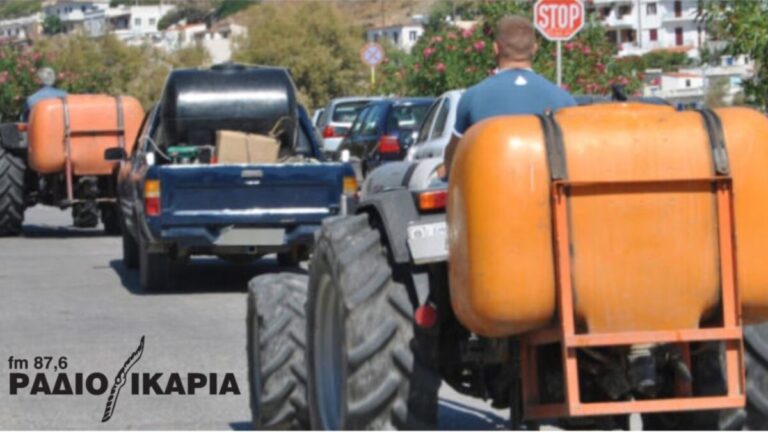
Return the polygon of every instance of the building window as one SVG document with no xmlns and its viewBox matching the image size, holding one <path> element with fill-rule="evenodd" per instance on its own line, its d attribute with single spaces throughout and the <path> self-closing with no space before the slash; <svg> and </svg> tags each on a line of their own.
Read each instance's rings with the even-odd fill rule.
<svg viewBox="0 0 768 432">
<path fill-rule="evenodd" d="M 675 43 L 677 46 L 681 46 L 684 44 L 683 29 L 684 28 L 679 27 L 675 29 Z"/>
<path fill-rule="evenodd" d="M 601 14 L 602 18 L 606 18 L 609 16 L 611 11 L 611 7 L 602 7 L 600 11 L 600 16 Z"/>
<path fill-rule="evenodd" d="M 141 26 L 141 18 L 135 18 L 134 21 L 134 26 Z"/>
<path fill-rule="evenodd" d="M 418 37 L 418 35 L 417 31 L 413 30 L 409 32 L 409 40 L 412 42 L 416 41 Z"/>
<path fill-rule="evenodd" d="M 674 11 L 675 17 L 681 17 L 682 15 L 682 2 L 679 0 L 675 0 L 674 5 Z"/>
<path fill-rule="evenodd" d="M 649 40 L 653 42 L 658 41 L 658 30 L 656 29 L 652 29 L 650 30 L 649 31 Z"/>
<path fill-rule="evenodd" d="M 397 45 L 399 42 L 399 32 L 397 31 L 392 32 L 393 42 Z"/>
<path fill-rule="evenodd" d="M 379 40 L 379 34 L 374 34 L 373 39 L 374 42 L 378 42 Z"/>
<path fill-rule="evenodd" d="M 630 5 L 623 5 L 619 7 L 618 12 L 618 18 L 620 19 L 624 17 L 626 15 L 630 14 L 632 10 L 632 6 Z"/>
<path fill-rule="evenodd" d="M 156 19 L 154 18 L 150 18 L 149 21 L 149 25 L 151 26 L 155 26 L 156 22 Z"/>
<path fill-rule="evenodd" d="M 646 15 L 656 15 L 657 13 L 657 7 L 656 3 L 648 3 L 646 6 Z"/>
<path fill-rule="evenodd" d="M 690 79 L 686 79 L 685 82 L 685 86 L 687 87 L 691 87 L 691 81 Z"/>
</svg>

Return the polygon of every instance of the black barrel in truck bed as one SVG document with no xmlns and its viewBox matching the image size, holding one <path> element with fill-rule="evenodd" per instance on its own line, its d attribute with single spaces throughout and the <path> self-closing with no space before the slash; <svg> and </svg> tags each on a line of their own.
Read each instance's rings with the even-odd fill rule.
<svg viewBox="0 0 768 432">
<path fill-rule="evenodd" d="M 214 144 L 216 130 L 233 130 L 251 133 L 268 134 L 278 121 L 285 117 L 295 120 L 297 107 L 295 88 L 287 70 L 273 67 L 246 67 L 241 65 L 223 64 L 207 69 L 183 69 L 174 71 L 168 76 L 160 103 L 162 127 L 165 142 L 177 144 L 202 145 Z M 284 137 L 295 137 L 295 122 L 284 122 Z"/>
</svg>

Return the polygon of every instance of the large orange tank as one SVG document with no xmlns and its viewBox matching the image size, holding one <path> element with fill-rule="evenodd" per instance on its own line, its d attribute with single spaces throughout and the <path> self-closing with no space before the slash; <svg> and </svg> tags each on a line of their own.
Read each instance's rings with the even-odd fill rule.
<svg viewBox="0 0 768 432">
<path fill-rule="evenodd" d="M 69 120 L 71 157 L 74 175 L 111 175 L 115 163 L 104 161 L 104 149 L 120 146 L 118 109 L 122 109 L 122 118 L 124 129 L 124 143 L 126 152 L 130 153 L 143 119 L 144 113 L 139 101 L 132 97 L 127 96 L 115 97 L 104 95 L 68 95 L 66 99 L 66 108 Z M 40 174 L 50 174 L 64 172 L 66 159 L 65 140 L 65 113 L 63 101 L 59 99 L 48 99 L 37 103 L 32 110 L 28 127 L 29 147 L 28 163 L 31 168 Z"/>
<path fill-rule="evenodd" d="M 533 116 L 491 118 L 471 128 L 458 147 L 451 173 L 448 208 L 450 289 L 455 313 L 467 329 L 489 337 L 510 336 L 546 326 L 555 320 L 556 300 L 550 196 L 551 185 L 544 136 L 539 119 Z M 719 303 L 720 289 L 716 204 L 712 189 L 692 186 L 684 189 L 628 192 L 620 187 L 610 193 L 588 194 L 572 193 L 568 200 L 575 313 L 580 326 L 588 332 L 601 332 L 697 328 Z M 636 104 L 609 104 L 563 110 L 555 116 L 563 135 L 569 181 L 624 181 L 710 178 L 714 176 L 712 152 L 702 118 L 697 112 L 677 112 L 668 107 Z M 734 189 L 738 284 L 746 322 L 768 319 L 768 156 L 768 118 L 744 107 L 716 110 L 722 122 Z"/>
</svg>

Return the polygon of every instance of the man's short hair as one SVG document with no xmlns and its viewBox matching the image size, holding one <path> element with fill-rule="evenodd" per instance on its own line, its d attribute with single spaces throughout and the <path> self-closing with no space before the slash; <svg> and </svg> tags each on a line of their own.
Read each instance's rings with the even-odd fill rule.
<svg viewBox="0 0 768 432">
<path fill-rule="evenodd" d="M 503 59 L 511 61 L 524 61 L 531 60 L 535 52 L 536 44 L 535 30 L 529 19 L 518 15 L 508 15 L 503 17 L 498 21 L 495 36 L 496 42 L 499 48 L 499 56 Z"/>
<path fill-rule="evenodd" d="M 37 75 L 42 84 L 46 86 L 53 86 L 56 80 L 56 76 L 54 70 L 49 67 L 44 67 L 38 71 Z"/>
</svg>

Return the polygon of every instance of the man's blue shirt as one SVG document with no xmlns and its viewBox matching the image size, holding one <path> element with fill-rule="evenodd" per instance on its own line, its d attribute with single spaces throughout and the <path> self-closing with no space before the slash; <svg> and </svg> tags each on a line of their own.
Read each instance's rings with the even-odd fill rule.
<svg viewBox="0 0 768 432">
<path fill-rule="evenodd" d="M 555 111 L 561 108 L 577 105 L 575 99 L 567 92 L 529 69 L 507 69 L 499 72 L 495 75 L 487 78 L 469 89 L 463 94 L 458 105 L 454 134 L 461 137 L 470 126 L 485 119 L 496 116 L 509 115 L 543 114 L 548 111 Z"/>
<path fill-rule="evenodd" d="M 36 103 L 46 99 L 57 98 L 67 96 L 67 93 L 64 91 L 51 86 L 44 86 L 26 99 L 25 117 L 29 115 L 29 113 Z"/>
</svg>

